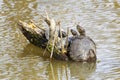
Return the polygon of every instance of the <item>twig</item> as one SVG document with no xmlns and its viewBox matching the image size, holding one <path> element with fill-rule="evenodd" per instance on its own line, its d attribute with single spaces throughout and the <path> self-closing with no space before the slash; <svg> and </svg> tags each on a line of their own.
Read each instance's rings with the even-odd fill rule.
<svg viewBox="0 0 120 80">
<path fill-rule="evenodd" d="M 55 34 L 53 38 L 54 38 L 53 42 L 52 47 L 50 58 L 52 58 L 55 45 L 55 41 L 57 37 L 56 34 L 57 36 L 57 30 L 55 25 L 55 31 L 54 32 Z"/>
<path fill-rule="evenodd" d="M 46 47 L 43 53 L 43 57 L 44 56 L 47 50 L 48 46 L 50 42 L 50 41 L 49 39 Z"/>
<path fill-rule="evenodd" d="M 49 21 L 50 19 L 48 15 L 48 13 L 49 12 L 45 11 L 46 15 L 46 17 Z"/>
<path fill-rule="evenodd" d="M 66 44 L 66 51 L 68 47 L 68 39 L 69 31 L 69 27 L 67 27 L 67 33 Z"/>
<path fill-rule="evenodd" d="M 55 80 L 54 68 L 53 67 L 52 62 L 50 62 L 50 66 L 53 79 L 54 80 Z"/>
<path fill-rule="evenodd" d="M 62 33 L 61 29 L 60 22 L 58 22 L 60 32 L 60 36 L 61 40 L 60 38 L 61 44 L 61 50 L 63 55 L 64 51 L 63 53 L 64 50 L 64 46 L 62 42 L 63 38 L 62 37 Z"/>
</svg>

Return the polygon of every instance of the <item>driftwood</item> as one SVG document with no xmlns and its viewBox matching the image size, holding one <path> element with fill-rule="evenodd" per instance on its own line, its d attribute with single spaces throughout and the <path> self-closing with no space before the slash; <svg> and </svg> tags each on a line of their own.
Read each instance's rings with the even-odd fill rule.
<svg viewBox="0 0 120 80">
<path fill-rule="evenodd" d="M 48 17 L 44 17 L 44 21 L 46 22 L 49 27 L 48 26 L 49 30 L 49 34 L 48 36 L 49 38 L 47 39 L 45 34 L 46 32 L 45 28 L 36 26 L 34 22 L 33 22 L 31 19 L 29 23 L 23 22 L 24 21 L 19 21 L 18 24 L 19 28 L 23 34 L 27 39 L 27 41 L 28 39 L 30 43 L 34 44 L 34 45 L 45 49 L 45 52 L 43 52 L 43 56 L 45 54 L 46 50 L 50 52 L 50 60 L 52 57 L 62 60 L 68 60 L 67 51 L 67 50 L 68 49 L 64 48 L 64 44 L 62 42 L 62 34 L 61 29 L 59 25 L 61 24 L 59 22 L 57 25 L 54 19 L 50 19 L 48 15 L 46 16 Z M 58 35 L 58 29 L 60 32 L 59 36 L 60 35 L 59 37 Z"/>
</svg>

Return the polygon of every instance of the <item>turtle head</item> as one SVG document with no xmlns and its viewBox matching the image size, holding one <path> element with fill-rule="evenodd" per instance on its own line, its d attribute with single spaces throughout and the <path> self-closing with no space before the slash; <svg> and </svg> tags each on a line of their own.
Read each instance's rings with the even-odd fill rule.
<svg viewBox="0 0 120 80">
<path fill-rule="evenodd" d="M 73 36 L 76 36 L 77 34 L 77 32 L 73 29 L 71 29 L 71 32 Z"/>
<path fill-rule="evenodd" d="M 76 27 L 80 35 L 84 35 L 85 37 L 85 29 L 79 25 L 76 26 Z"/>
</svg>

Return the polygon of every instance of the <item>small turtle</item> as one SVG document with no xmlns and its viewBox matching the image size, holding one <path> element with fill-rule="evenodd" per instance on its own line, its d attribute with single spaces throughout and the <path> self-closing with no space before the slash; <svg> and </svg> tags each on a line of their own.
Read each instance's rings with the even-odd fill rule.
<svg viewBox="0 0 120 80">
<path fill-rule="evenodd" d="M 71 28 L 71 32 L 73 36 L 74 36 L 78 35 L 76 31 L 72 29 Z"/>
<path fill-rule="evenodd" d="M 58 32 L 58 37 L 61 37 L 61 35 L 59 34 L 62 34 L 62 39 L 63 37 L 64 39 L 67 35 L 67 33 L 63 30 L 61 30 L 61 33 L 60 33 L 60 29 Z"/>
<path fill-rule="evenodd" d="M 68 40 L 67 51 L 68 54 L 67 54 L 70 59 L 69 51 L 70 53 L 70 46 L 75 37 L 78 36 L 77 30 L 76 32 L 74 29 L 69 30 L 71 31 L 72 35 L 73 36 L 69 36 Z M 66 41 L 66 43 L 67 43 L 67 42 Z"/>
<path fill-rule="evenodd" d="M 82 27 L 78 25 L 77 24 L 77 28 L 76 26 L 78 32 L 79 32 L 80 35 L 75 36 L 74 38 L 74 35 L 70 42 L 70 48 L 69 46 L 70 51 L 69 52 L 70 58 L 74 61 L 86 61 L 87 62 L 96 61 L 96 45 L 92 39 L 90 37 L 86 36 L 85 29 Z"/>
<path fill-rule="evenodd" d="M 79 34 L 76 33 L 78 32 L 73 29 L 70 30 L 72 34 L 73 35 L 69 37 L 68 40 L 68 47 L 69 49 L 70 45 L 75 37 Z"/>
</svg>

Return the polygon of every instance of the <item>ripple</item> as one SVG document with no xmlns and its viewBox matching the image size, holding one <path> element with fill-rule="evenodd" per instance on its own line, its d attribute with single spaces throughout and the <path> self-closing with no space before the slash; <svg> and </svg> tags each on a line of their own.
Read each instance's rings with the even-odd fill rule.
<svg viewBox="0 0 120 80">
<path fill-rule="evenodd" d="M 26 0 L 14 1 L 8 0 L 10 1 L 6 1 L 2 0 L 4 1 L 0 1 L 0 12 L 1 10 L 0 19 L 0 51 L 0 79 L 6 80 L 9 79 L 13 80 L 15 79 L 19 80 L 23 79 L 28 80 L 28 79 L 37 80 L 48 80 L 49 78 L 52 80 L 54 76 L 52 75 L 55 74 L 55 79 L 61 79 L 65 80 L 67 78 L 70 80 L 71 78 L 74 80 L 78 80 L 82 78 L 89 80 L 100 80 L 104 79 L 106 80 L 111 79 L 115 80 L 120 78 L 120 71 L 119 73 L 120 67 L 120 58 L 119 54 L 120 50 L 119 46 L 120 44 L 120 12 L 119 14 L 120 9 L 119 0 L 116 1 L 112 0 L 95 0 L 97 1 L 89 0 L 54 0 L 50 1 L 46 0 L 47 1 L 41 0 L 43 1 L 37 0 Z M 94 40 L 95 40 L 97 47 L 97 55 L 99 63 L 97 63 L 97 68 L 96 68 L 91 72 L 93 73 L 85 71 L 87 69 L 82 67 L 82 65 L 75 64 L 71 63 L 70 64 L 59 62 L 61 61 L 53 61 L 52 66 L 56 70 L 52 72 L 51 64 L 49 64 L 48 56 L 43 58 L 42 54 L 43 50 L 30 44 L 29 43 L 19 30 L 16 25 L 17 20 L 21 20 L 28 21 L 28 19 L 32 19 L 40 25 L 45 25 L 39 22 L 39 20 L 41 15 L 44 15 L 44 10 L 47 10 L 51 17 L 54 17 L 56 20 L 60 20 L 63 27 L 66 31 L 66 27 L 75 28 L 76 24 L 79 24 L 85 28 L 88 36 L 89 36 Z M 83 72 L 89 73 L 84 75 Z M 68 73 L 68 76 L 64 75 Z"/>
</svg>

